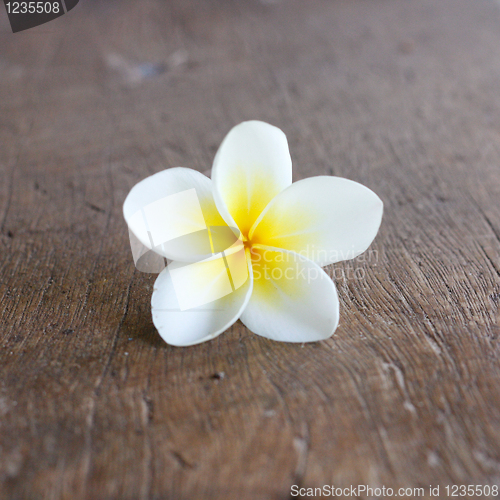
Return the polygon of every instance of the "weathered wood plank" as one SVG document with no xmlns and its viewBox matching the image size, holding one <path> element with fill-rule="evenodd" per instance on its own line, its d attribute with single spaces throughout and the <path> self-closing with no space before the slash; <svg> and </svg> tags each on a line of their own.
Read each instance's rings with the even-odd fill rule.
<svg viewBox="0 0 500 500">
<path fill-rule="evenodd" d="M 500 4 L 485 0 L 360 1 L 212 1 L 83 2 L 69 14 L 41 27 L 13 35 L 0 15 L 0 371 L 0 498 L 13 499 L 290 499 L 290 486 L 355 485 L 426 488 L 430 485 L 500 483 L 500 370 L 498 364 L 500 281 L 500 95 Z M 213 342 L 182 349 L 163 344 L 150 320 L 150 298 L 155 277 L 134 271 L 120 205 L 137 180 L 167 167 L 181 165 L 206 171 L 224 134 L 237 122 L 254 117 L 280 126 L 288 134 L 296 179 L 325 173 L 348 177 L 369 186 L 384 199 L 386 210 L 380 233 L 366 257 L 327 269 L 337 282 L 341 303 L 341 323 L 333 339 L 309 346 L 278 344 L 252 335 L 240 322 Z"/>
</svg>

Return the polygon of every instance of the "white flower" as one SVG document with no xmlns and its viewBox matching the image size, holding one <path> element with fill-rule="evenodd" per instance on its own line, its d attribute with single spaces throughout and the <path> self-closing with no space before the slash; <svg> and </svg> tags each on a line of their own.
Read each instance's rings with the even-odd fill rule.
<svg viewBox="0 0 500 500">
<path fill-rule="evenodd" d="M 292 166 L 286 137 L 280 129 L 260 121 L 248 121 L 234 127 L 225 138 L 214 160 L 211 179 L 196 171 L 185 168 L 168 169 L 145 179 L 134 186 L 124 203 L 124 215 L 130 230 L 145 247 L 173 261 L 157 278 L 152 298 L 153 322 L 166 343 L 181 346 L 196 344 L 216 337 L 239 319 L 254 333 L 275 340 L 293 342 L 317 341 L 331 336 L 338 325 L 339 303 L 334 283 L 320 267 L 358 256 L 367 249 L 376 235 L 382 218 L 383 204 L 377 195 L 359 183 L 338 177 L 318 176 L 292 183 Z"/>
</svg>

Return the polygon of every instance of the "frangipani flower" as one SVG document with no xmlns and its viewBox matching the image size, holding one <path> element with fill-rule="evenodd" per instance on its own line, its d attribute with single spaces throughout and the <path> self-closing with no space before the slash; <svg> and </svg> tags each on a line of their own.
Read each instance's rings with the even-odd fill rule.
<svg viewBox="0 0 500 500">
<path fill-rule="evenodd" d="M 234 127 L 225 138 L 214 160 L 211 179 L 194 170 L 179 167 L 165 170 L 145 179 L 134 186 L 124 203 L 124 215 L 130 230 L 143 246 L 172 261 L 157 277 L 152 298 L 153 322 L 166 343 L 180 346 L 191 345 L 215 338 L 239 319 L 254 333 L 274 340 L 292 342 L 310 342 L 329 338 L 338 326 L 339 302 L 334 284 L 321 267 L 355 257 L 365 251 L 376 236 L 382 218 L 383 204 L 377 195 L 359 183 L 338 177 L 318 176 L 292 183 L 292 164 L 285 134 L 274 126 L 258 121 L 248 121 Z"/>
</svg>

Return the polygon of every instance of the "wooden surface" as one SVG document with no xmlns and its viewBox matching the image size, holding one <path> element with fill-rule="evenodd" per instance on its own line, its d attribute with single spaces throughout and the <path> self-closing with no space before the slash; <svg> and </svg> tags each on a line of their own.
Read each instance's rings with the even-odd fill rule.
<svg viewBox="0 0 500 500">
<path fill-rule="evenodd" d="M 82 1 L 72 12 L 46 25 L 13 36 L 2 6 L 0 21 L 0 498 L 11 500 L 67 499 L 288 500 L 293 483 L 304 487 L 365 485 L 392 487 L 423 487 L 454 484 L 500 484 L 500 369 L 499 365 L 500 239 L 500 2 L 491 0 L 281 0 Z M 277 125 L 288 134 L 296 179 L 329 172 L 362 182 L 382 197 L 386 208 L 381 230 L 365 259 L 331 266 L 341 301 L 341 323 L 333 339 L 315 344 L 297 345 L 277 343 L 254 336 L 239 322 L 214 341 L 190 348 L 173 348 L 162 342 L 150 319 L 150 298 L 155 277 L 134 271 L 122 209 L 123 198 L 137 181 L 164 168 L 180 165 L 206 171 L 223 136 L 235 124 L 254 117 Z"/>
</svg>

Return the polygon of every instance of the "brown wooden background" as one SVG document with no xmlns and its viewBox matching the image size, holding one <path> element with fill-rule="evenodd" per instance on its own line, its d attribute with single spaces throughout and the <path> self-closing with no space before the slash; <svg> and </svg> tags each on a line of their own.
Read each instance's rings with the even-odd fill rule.
<svg viewBox="0 0 500 500">
<path fill-rule="evenodd" d="M 254 0 L 82 1 L 72 12 L 50 23 L 13 36 L 2 6 L 0 23 L 0 498 L 12 500 L 66 499 L 287 500 L 292 484 L 307 486 L 366 484 L 391 488 L 500 483 L 500 369 L 499 365 L 500 241 L 500 3 L 495 0 Z M 247 119 L 262 119 L 280 127 L 288 134 L 296 179 L 326 173 L 352 178 L 372 188 L 385 202 L 385 219 L 368 259 L 332 266 L 341 301 L 341 323 L 334 337 L 318 344 L 287 345 L 255 337 L 239 322 L 214 341 L 190 348 L 174 348 L 162 343 L 150 320 L 150 298 L 155 276 L 135 272 L 121 210 L 125 195 L 137 181 L 164 168 L 180 165 L 206 171 L 220 142 L 231 126 Z"/>
</svg>

